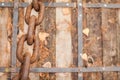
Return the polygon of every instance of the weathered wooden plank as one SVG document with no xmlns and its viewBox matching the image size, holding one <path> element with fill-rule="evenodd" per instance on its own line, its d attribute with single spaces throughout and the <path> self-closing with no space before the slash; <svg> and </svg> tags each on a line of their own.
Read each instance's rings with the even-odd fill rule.
<svg viewBox="0 0 120 80">
<path fill-rule="evenodd" d="M 77 28 L 78 30 L 77 23 L 78 18 L 77 14 L 78 16 L 77 11 L 79 9 L 75 8 L 72 8 L 72 13 L 70 14 L 72 14 L 71 18 L 73 27 L 72 27 L 71 31 L 72 39 L 72 46 L 73 60 L 73 65 L 70 67 L 78 67 L 78 32 Z M 72 80 L 78 80 L 78 73 L 72 73 Z M 77 0 L 72 0 L 72 2 L 77 2 Z"/>
<path fill-rule="evenodd" d="M 117 56 L 116 51 L 116 38 L 117 40 L 116 35 L 116 26 L 115 21 L 111 23 L 111 22 L 108 21 L 115 20 L 116 16 L 115 10 L 103 9 L 102 12 L 102 28 L 103 32 L 102 30 L 103 35 L 102 33 L 103 37 L 103 65 L 105 66 L 109 66 L 116 65 L 117 61 L 116 63 Z M 106 80 L 117 80 L 117 73 L 113 72 L 107 72 L 109 73 L 104 73 L 103 78 Z"/>
<path fill-rule="evenodd" d="M 38 63 L 39 67 L 50 67 L 48 68 L 53 67 L 55 67 L 55 50 L 56 46 L 55 48 L 56 37 L 56 33 L 55 20 L 55 16 L 56 18 L 55 13 L 55 8 L 52 8 L 46 7 L 45 11 L 44 18 L 42 25 L 40 27 L 40 34 L 42 34 L 38 36 L 41 36 L 45 37 L 44 38 L 44 40 L 42 40 L 42 37 L 41 37 L 40 42 L 40 59 Z M 40 80 L 55 80 L 55 74 L 53 73 L 40 73 Z M 49 0 L 51 1 L 45 0 L 42 2 L 48 2 L 50 3 L 54 1 L 55 0 Z M 44 33 L 44 36 L 43 35 Z"/>
<path fill-rule="evenodd" d="M 57 8 L 56 11 L 56 67 L 62 67 L 66 68 L 71 66 L 73 60 L 72 57 L 72 47 L 71 32 L 71 27 L 72 29 L 71 22 L 71 10 L 68 8 Z M 56 74 L 56 80 L 71 80 L 72 78 L 70 73 L 60 73 Z M 64 0 L 66 1 L 62 0 L 56 0 L 56 2 L 70 2 L 70 0 Z"/>
<path fill-rule="evenodd" d="M 117 66 L 120 66 L 120 9 L 116 9 L 118 10 L 115 12 L 117 12 L 117 16 L 118 16 L 116 21 L 118 22 L 116 22 L 117 28 L 117 57 L 118 55 L 117 60 Z M 120 80 L 120 72 L 118 72 L 118 80 Z M 120 3 L 120 0 L 115 1 L 118 3 Z"/>
<path fill-rule="evenodd" d="M 116 21 L 116 17 L 117 17 L 116 13 L 116 9 L 102 9 L 102 29 L 103 43 L 103 66 L 116 66 L 117 64 L 117 53 L 116 51 L 117 47 L 117 43 L 116 45 L 117 41 L 117 35 L 116 31 L 117 33 L 116 28 L 117 30 Z M 103 73 L 103 79 L 106 80 L 118 80 L 117 75 L 117 73 L 115 72 L 107 72 Z M 117 0 L 112 1 L 114 0 L 104 1 L 104 0 L 101 2 L 111 3 L 115 3 L 116 1 Z"/>
<path fill-rule="evenodd" d="M 86 16 L 84 12 L 84 17 L 85 15 L 87 20 L 86 22 L 84 18 L 84 26 L 83 24 L 84 28 L 83 30 L 84 36 L 83 35 L 84 43 L 84 50 L 83 48 L 84 54 L 87 54 L 88 58 L 87 61 L 83 61 L 85 62 L 84 65 L 84 66 L 89 67 L 93 66 L 95 67 L 102 66 L 102 43 L 101 28 L 101 15 L 100 17 L 101 13 L 101 9 L 85 9 L 86 14 Z M 84 76 L 84 80 L 102 80 L 102 74 L 100 73 L 85 73 Z"/>
<path fill-rule="evenodd" d="M 117 10 L 118 15 L 116 16 L 118 16 L 117 19 L 117 54 L 118 58 L 117 62 L 117 66 L 120 66 L 120 9 Z M 120 72 L 118 72 L 118 80 L 120 80 Z M 120 0 L 117 0 L 117 3 L 120 3 Z"/>
<path fill-rule="evenodd" d="M 82 54 L 86 55 L 87 53 L 87 58 L 88 59 L 84 60 L 84 66 L 87 67 L 93 66 L 97 67 L 98 66 L 102 66 L 102 43 L 101 28 L 101 9 L 92 9 L 84 8 L 83 24 L 83 31 L 84 35 L 83 38 L 84 47 L 83 51 L 84 53 Z M 102 73 L 84 73 L 84 80 L 102 80 Z M 82 2 L 87 3 L 85 2 L 90 3 L 97 3 L 101 1 L 99 0 L 85 0 Z M 89 62 L 90 58 L 93 63 L 91 63 Z"/>
<path fill-rule="evenodd" d="M 117 28 L 117 55 L 118 57 L 117 66 L 120 66 L 120 10 L 118 10 L 118 16 L 117 21 L 118 19 Z M 118 72 L 118 80 L 120 79 L 120 72 Z"/>
<path fill-rule="evenodd" d="M 10 53 L 11 45 L 11 41 L 10 38 L 11 40 L 11 36 L 12 22 L 12 17 L 10 9 L 6 8 L 0 8 L 0 67 L 9 67 L 10 65 Z M 7 73 L 0 73 L 0 79 L 3 80 L 8 80 L 6 79 L 10 78 Z"/>
<path fill-rule="evenodd" d="M 0 19 L 0 26 L 1 24 L 0 29 L 0 58 L 1 56 L 0 61 L 0 66 L 3 67 L 7 67 L 11 64 L 9 62 L 10 60 L 10 42 L 8 42 L 8 38 L 7 29 L 9 27 L 11 27 L 11 21 L 7 21 L 10 20 L 10 17 L 8 8 L 4 8 L 6 9 L 1 9 L 0 17 L 1 21 Z M 9 26 L 8 24 L 9 22 Z M 4 14 L 5 13 L 7 14 Z"/>
</svg>

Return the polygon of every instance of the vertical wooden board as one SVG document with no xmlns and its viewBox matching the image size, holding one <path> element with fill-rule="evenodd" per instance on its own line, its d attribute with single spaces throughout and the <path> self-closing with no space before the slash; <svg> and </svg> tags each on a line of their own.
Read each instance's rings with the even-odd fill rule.
<svg viewBox="0 0 120 80">
<path fill-rule="evenodd" d="M 56 46 L 55 48 L 56 36 L 56 32 L 55 19 L 56 15 L 55 17 L 55 8 L 50 8 L 46 7 L 45 10 L 44 19 L 42 24 L 39 29 L 40 29 L 40 34 L 39 32 L 40 40 L 40 58 L 38 62 L 38 66 L 41 67 L 45 67 L 43 68 L 47 67 L 52 68 L 50 67 L 55 67 L 55 50 Z M 40 80 L 55 80 L 55 76 L 54 73 L 40 73 Z M 49 0 L 44 0 L 44 2 L 49 2 L 49 3 L 53 2 L 53 0 L 47 1 Z M 44 36 L 44 40 L 42 39 Z"/>
<path fill-rule="evenodd" d="M 10 58 L 10 43 L 8 41 L 7 26 L 7 22 L 8 22 L 7 18 L 11 17 L 9 16 L 9 12 L 8 8 L 3 8 L 5 9 L 1 9 L 0 17 L 1 21 L 0 19 L 0 26 L 1 24 L 0 29 L 0 58 L 1 56 L 0 61 L 0 66 L 2 67 L 6 67 L 10 66 L 10 62 L 9 64 Z M 5 13 L 7 14 L 4 14 Z M 10 22 L 9 21 L 9 23 L 10 23 Z M 10 25 L 9 24 L 9 26 L 10 26 Z"/>
<path fill-rule="evenodd" d="M 102 29 L 103 43 L 103 66 L 116 66 L 117 64 L 117 58 L 118 60 L 117 55 L 117 51 L 116 53 L 117 47 L 117 43 L 116 45 L 117 41 L 117 28 L 116 19 L 117 15 L 116 13 L 116 9 L 102 9 Z M 117 76 L 117 72 L 104 72 L 103 75 L 103 79 L 106 80 L 118 80 Z M 118 0 L 113 0 L 115 1 L 111 0 L 107 1 L 102 0 L 102 2 L 109 3 L 114 3 Z"/>
<path fill-rule="evenodd" d="M 102 66 L 102 43 L 101 28 L 101 9 L 86 9 L 86 11 L 83 11 L 86 12 L 86 19 L 88 20 L 84 21 L 84 25 L 83 23 L 84 27 L 83 32 L 84 36 L 83 37 L 84 43 L 84 47 L 83 51 L 84 53 L 82 54 L 87 55 L 87 59 L 83 59 L 84 61 L 84 66 L 87 67 L 97 67 Z M 98 72 L 99 73 L 85 73 L 84 76 L 84 80 L 102 80 L 102 74 Z M 84 14 L 85 17 L 85 13 Z"/>
<path fill-rule="evenodd" d="M 117 55 L 118 57 L 117 66 L 120 66 L 120 10 L 118 8 L 118 15 L 117 22 L 118 20 L 117 25 Z M 118 80 L 120 80 L 120 72 L 118 72 Z"/>
<path fill-rule="evenodd" d="M 117 63 L 118 65 L 116 66 L 120 66 L 120 9 L 117 10 L 118 15 L 116 16 L 118 16 L 117 19 L 117 53 L 118 59 Z M 118 72 L 118 80 L 120 80 L 120 72 Z M 120 4 L 120 0 L 116 0 L 118 1 L 116 2 Z"/>
<path fill-rule="evenodd" d="M 10 63 L 10 56 L 11 42 L 11 34 L 12 22 L 12 18 L 11 9 L 9 8 L 10 9 L 6 8 L 0 8 L 0 67 L 10 67 L 11 66 Z M 8 73 L 2 73 L 1 71 L 0 75 L 0 79 L 2 80 L 6 80 L 11 77 L 8 76 Z M 0 2 L 3 1 L 1 2 L 5 2 L 5 0 L 0 0 Z"/>
<path fill-rule="evenodd" d="M 72 8 L 71 16 L 72 14 L 71 19 L 73 27 L 71 29 L 72 43 L 72 47 L 73 61 L 73 65 L 70 67 L 78 67 L 78 32 L 77 28 L 78 30 L 77 25 L 78 16 L 76 15 L 78 15 L 77 12 L 78 9 L 76 8 Z M 72 73 L 72 80 L 78 80 L 78 73 Z M 77 2 L 77 0 L 72 0 L 72 2 Z"/>
<path fill-rule="evenodd" d="M 116 30 L 117 29 L 115 21 L 116 19 L 116 14 L 115 10 L 111 9 L 112 10 L 106 9 L 102 9 L 102 28 L 103 42 L 103 65 L 106 66 L 114 66 L 112 65 L 116 66 L 117 62 L 117 60 L 116 62 L 117 58 L 116 47 L 117 49 L 116 44 L 116 38 L 117 40 L 116 33 L 117 35 Z M 103 76 L 104 79 L 107 80 L 117 80 L 117 73 L 115 72 L 105 72 Z"/>
<path fill-rule="evenodd" d="M 102 30 L 103 35 L 102 33 L 103 37 L 103 65 L 106 66 L 115 66 L 117 65 L 117 61 L 118 57 L 117 59 L 117 53 L 116 51 L 117 47 L 117 43 L 116 45 L 117 41 L 117 33 L 115 32 L 117 32 L 116 28 L 117 30 L 116 17 L 117 19 L 116 9 L 102 9 L 102 26 L 103 32 Z M 103 79 L 108 80 L 118 80 L 118 76 L 116 72 L 106 72 L 105 74 L 104 72 Z M 117 0 L 111 1 L 113 0 L 108 0 L 110 1 L 104 1 L 107 3 L 116 3 Z"/>
<path fill-rule="evenodd" d="M 101 11 L 100 7 L 99 9 L 95 9 L 89 8 L 91 9 L 85 8 L 84 7 L 83 16 L 83 35 L 84 33 L 83 38 L 83 44 L 84 42 L 83 47 L 84 47 L 83 51 L 83 55 L 87 55 L 87 59 L 82 58 L 84 59 L 83 60 L 84 67 L 97 67 L 102 66 L 102 43 L 101 28 Z M 102 73 L 84 73 L 84 80 L 102 80 Z M 101 1 L 99 0 L 83 0 L 83 4 L 88 3 L 98 3 Z M 91 63 L 92 62 L 94 63 Z"/>
<path fill-rule="evenodd" d="M 116 23 L 117 21 L 116 25 L 117 23 L 117 57 L 118 55 L 117 62 L 117 66 L 120 66 L 120 9 L 117 9 L 117 17 L 118 15 Z M 120 72 L 118 72 L 118 80 L 120 80 Z M 120 0 L 117 0 L 117 3 L 120 4 Z"/>
<path fill-rule="evenodd" d="M 0 67 L 9 67 L 10 65 L 10 42 L 8 40 L 7 27 L 8 26 L 8 27 L 12 25 L 8 25 L 8 21 L 7 19 L 10 18 L 9 12 L 8 8 L 5 8 L 0 10 L 1 11 L 0 16 Z M 6 80 L 6 76 L 5 78 L 2 79 Z M 3 75 L 0 76 L 1 78 L 2 76 Z M 7 14 L 4 14 L 5 13 Z"/>
<path fill-rule="evenodd" d="M 57 8 L 56 11 L 56 67 L 60 67 L 67 68 L 71 66 L 73 60 L 72 57 L 72 47 L 71 32 L 71 26 L 72 28 L 71 23 L 71 10 L 68 8 Z M 71 74 L 72 73 L 57 73 L 56 76 L 56 80 L 70 80 L 72 79 Z M 56 0 L 56 2 L 70 2 L 70 0 L 64 0 L 66 1 L 62 0 Z"/>
</svg>

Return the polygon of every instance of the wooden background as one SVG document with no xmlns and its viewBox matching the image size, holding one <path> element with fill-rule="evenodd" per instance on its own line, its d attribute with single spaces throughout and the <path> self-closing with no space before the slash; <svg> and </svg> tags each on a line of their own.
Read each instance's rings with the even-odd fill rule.
<svg viewBox="0 0 120 80">
<path fill-rule="evenodd" d="M 65 67 L 63 68 L 72 67 L 77 67 L 77 52 L 78 54 L 77 46 L 78 48 L 77 41 L 78 38 L 77 33 L 77 8 L 50 8 L 46 7 L 45 10 L 44 19 L 41 25 L 37 26 L 36 35 L 38 34 L 39 35 L 40 43 L 40 49 L 39 58 L 36 62 L 36 63 L 32 64 L 31 67 Z M 100 67 L 111 66 L 120 66 L 120 15 L 120 11 L 119 9 L 87 8 L 83 8 L 83 15 L 84 13 L 83 22 L 83 53 L 82 57 L 84 62 L 84 67 L 89 67 L 93 66 L 95 67 L 102 66 Z M 13 66 L 10 64 L 11 56 L 10 50 L 11 46 L 12 23 L 12 17 L 13 11 L 12 13 L 12 8 L 0 8 L 0 67 L 8 67 Z M 31 80 L 77 80 L 77 73 L 30 73 L 30 76 Z M 120 72 L 99 72 L 97 73 L 84 73 L 84 80 L 120 80 Z M 25 9 L 21 8 L 19 10 L 19 32 L 17 40 L 19 40 L 20 36 L 26 33 L 28 28 L 28 26 L 24 21 L 24 17 Z M 120 1 L 118 0 L 83 0 L 83 3 L 115 3 L 113 4 L 120 3 Z M 42 0 L 40 1 L 47 2 L 77 2 L 77 0 Z M 0 73 L 0 80 L 7 80 L 8 77 L 9 79 L 9 74 L 7 73 Z M 28 51 L 32 53 L 33 46 L 28 46 L 25 42 L 25 45 L 23 55 L 25 51 Z M 22 2 L 27 2 L 31 3 L 32 0 L 19 0 Z M 10 1 L 12 2 L 14 0 L 0 0 L 2 2 L 6 2 Z M 36 11 L 32 11 L 32 14 L 37 15 Z M 16 66 L 20 66 L 20 64 L 18 60 Z"/>
</svg>

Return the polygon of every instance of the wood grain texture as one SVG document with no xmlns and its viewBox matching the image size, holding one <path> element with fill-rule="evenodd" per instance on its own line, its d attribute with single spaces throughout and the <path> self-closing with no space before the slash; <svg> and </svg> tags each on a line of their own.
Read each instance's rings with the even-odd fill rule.
<svg viewBox="0 0 120 80">
<path fill-rule="evenodd" d="M 117 66 L 120 66 L 120 10 L 118 10 L 118 16 L 117 21 L 118 19 L 117 26 L 117 54 L 118 58 L 117 62 Z M 120 79 L 120 76 L 119 78 L 120 74 L 118 71 L 118 80 Z"/>
<path fill-rule="evenodd" d="M 117 14 L 118 12 L 117 23 L 117 55 L 118 57 L 117 66 L 120 66 L 120 9 L 118 9 Z M 120 80 L 120 72 L 118 72 L 118 80 Z M 118 0 L 117 3 L 120 3 L 120 1 Z"/>
<path fill-rule="evenodd" d="M 89 34 L 88 36 L 84 35 L 83 37 L 84 41 L 84 50 L 83 48 L 84 54 L 85 52 L 88 56 L 89 57 L 88 60 L 90 59 L 93 61 L 91 62 L 87 61 L 83 61 L 87 64 L 84 64 L 84 66 L 89 67 L 95 67 L 102 66 L 102 43 L 101 28 L 101 12 L 100 14 L 101 9 L 88 9 L 87 12 L 86 18 L 87 20 L 86 27 L 85 24 L 83 30 L 87 28 L 89 29 Z M 84 76 L 84 80 L 102 80 L 102 74 L 100 73 L 85 73 Z"/>
<path fill-rule="evenodd" d="M 77 23 L 78 18 L 77 14 L 78 16 L 77 9 L 78 8 L 72 8 L 72 10 L 71 14 L 72 14 L 71 18 L 72 24 L 73 26 L 71 30 L 72 42 L 72 47 L 73 61 L 73 65 L 70 67 L 78 67 L 78 30 L 76 29 L 78 29 L 77 25 L 78 21 Z M 72 80 L 78 80 L 78 74 L 76 73 L 72 73 Z M 72 2 L 77 2 L 77 0 L 72 0 Z"/>
<path fill-rule="evenodd" d="M 83 37 L 83 41 L 84 45 L 83 43 L 84 48 L 83 50 L 83 54 L 87 54 L 88 60 L 86 61 L 87 60 L 83 60 L 84 64 L 84 67 L 95 67 L 102 66 L 102 53 L 103 55 L 102 50 L 102 40 L 101 25 L 101 9 L 100 9 L 84 8 L 83 19 L 83 32 L 86 29 L 88 29 L 89 33 L 88 31 L 88 35 L 84 34 Z M 102 73 L 98 73 L 100 72 L 96 73 L 84 73 L 84 80 L 102 80 Z M 100 0 L 83 0 L 84 5 L 86 3 L 100 3 Z M 89 59 L 91 59 L 93 63 L 91 63 L 90 64 Z"/>
<path fill-rule="evenodd" d="M 61 67 L 66 68 L 71 66 L 73 60 L 72 57 L 72 47 L 71 32 L 71 26 L 72 28 L 71 23 L 71 10 L 68 8 L 57 8 L 56 11 L 56 30 L 57 28 L 56 33 L 56 67 Z M 70 73 L 60 73 L 56 74 L 56 80 L 71 80 L 72 78 Z M 56 2 L 70 2 L 70 0 L 64 0 L 66 1 L 62 0 L 56 0 Z"/>
<path fill-rule="evenodd" d="M 118 60 L 117 55 L 117 51 L 116 53 L 117 45 L 117 30 L 116 17 L 117 19 L 116 9 L 102 9 L 102 28 L 103 32 L 102 30 L 103 40 L 103 66 L 116 66 L 117 64 L 117 58 Z M 103 79 L 106 80 L 118 80 L 117 73 L 115 72 L 106 72 L 104 73 L 103 74 Z M 106 1 L 102 0 L 102 2 L 109 3 L 116 3 L 117 0 L 104 0 Z"/>
<path fill-rule="evenodd" d="M 11 32 L 12 26 L 12 16 L 11 9 L 5 8 L 0 8 L 0 67 L 10 67 L 11 66 L 10 63 L 11 57 L 10 59 L 11 55 L 10 57 L 11 42 L 11 38 L 8 36 L 11 36 L 12 32 L 11 34 L 12 30 Z M 6 80 L 10 77 L 8 77 L 8 73 L 0 73 L 0 79 L 2 80 Z M 4 1 L 6 0 L 2 0 Z M 1 3 L 1 0 L 0 1 Z"/>
<path fill-rule="evenodd" d="M 117 11 L 117 17 L 118 15 L 117 20 L 117 57 L 118 55 L 117 62 L 117 66 L 120 66 L 120 9 L 117 9 L 116 13 Z M 118 76 L 117 74 L 118 77 L 118 80 L 120 80 L 120 72 L 118 72 Z M 120 0 L 115 1 L 120 4 Z"/>
<path fill-rule="evenodd" d="M 117 15 L 116 10 L 118 9 L 102 9 L 102 26 L 104 31 L 102 32 L 103 34 L 103 65 L 106 66 L 117 66 L 117 59 L 118 61 L 117 52 L 117 43 L 118 45 L 117 40 L 117 22 L 116 24 Z M 119 80 L 118 77 L 118 76 L 117 72 L 106 72 L 105 74 L 104 72 L 103 79 L 108 80 Z M 115 3 L 113 4 L 117 3 L 118 0 L 113 0 L 115 1 L 111 0 L 105 0 L 107 1 L 102 0 L 102 2 L 109 3 Z"/>
<path fill-rule="evenodd" d="M 55 52 L 56 54 L 56 22 L 55 24 L 56 20 L 56 17 L 55 8 L 51 8 L 47 7 L 46 6 L 45 11 L 43 23 L 40 25 L 39 29 L 41 34 L 42 33 L 43 33 L 47 35 L 44 41 L 40 40 L 40 58 L 38 63 L 39 67 L 46 67 L 50 66 L 51 67 L 55 67 L 55 61 L 56 63 L 55 59 L 56 60 L 55 54 L 56 56 Z M 40 73 L 40 80 L 55 80 L 56 76 L 55 77 L 55 73 Z M 48 2 L 50 3 L 54 1 L 55 0 L 51 0 L 47 1 L 49 0 L 45 0 L 42 2 Z M 46 65 L 48 62 L 49 64 L 48 66 Z M 42 37 L 42 34 L 41 35 Z M 45 65 L 47 66 L 44 66 Z"/>
</svg>

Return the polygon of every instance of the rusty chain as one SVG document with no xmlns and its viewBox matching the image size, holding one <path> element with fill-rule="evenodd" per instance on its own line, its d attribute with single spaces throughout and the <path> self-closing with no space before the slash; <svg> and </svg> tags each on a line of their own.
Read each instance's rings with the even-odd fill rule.
<svg viewBox="0 0 120 80">
<path fill-rule="evenodd" d="M 25 53 L 23 61 L 24 59 L 24 61 L 21 66 L 21 68 L 19 74 L 20 75 L 18 75 L 12 78 L 14 79 L 11 80 L 29 80 L 31 79 L 27 76 L 29 76 L 30 62 L 30 53 L 26 52 L 28 53 Z"/>
<path fill-rule="evenodd" d="M 12 80 L 30 80 L 29 75 L 30 68 L 30 64 L 33 64 L 37 59 L 37 58 L 39 51 L 39 41 L 38 36 L 39 35 L 35 36 L 36 25 L 37 27 L 42 21 L 44 16 L 44 12 L 45 8 L 43 3 L 38 0 L 33 0 L 31 4 L 27 7 L 25 15 L 25 21 L 28 25 L 28 30 L 27 34 L 21 36 L 21 37 L 18 42 L 17 47 L 16 54 L 17 58 L 21 63 L 21 67 L 18 75 L 13 77 Z M 27 44 L 30 45 L 34 44 L 33 48 L 33 52 L 32 57 L 29 52 L 25 52 L 25 53 L 26 54 L 22 55 L 23 54 L 24 42 L 27 41 Z M 31 12 L 33 8 L 38 12 L 38 18 L 34 15 L 30 16 L 31 14 Z"/>
<path fill-rule="evenodd" d="M 33 44 L 33 36 L 35 35 L 35 31 L 34 31 L 36 27 L 34 27 L 38 25 L 42 22 L 44 13 L 44 8 L 45 8 L 43 3 L 41 2 L 36 3 L 39 5 L 40 10 L 39 11 L 38 18 L 35 16 L 34 15 L 30 16 L 31 14 L 32 9 L 34 8 L 35 9 L 33 6 L 33 3 L 32 3 L 27 7 L 25 16 L 25 20 L 28 25 L 29 25 L 28 34 L 27 42 L 29 45 Z M 33 0 L 33 2 L 35 1 L 37 0 Z"/>
<path fill-rule="evenodd" d="M 18 78 L 21 80 L 28 80 L 29 76 L 28 78 L 29 74 L 30 66 L 30 55 L 31 57 L 30 53 L 25 53 L 24 57 L 23 61 L 24 59 L 24 63 L 22 63 L 21 68 L 19 74 L 20 77 Z"/>
<path fill-rule="evenodd" d="M 23 53 L 24 42 L 26 41 L 27 37 L 27 35 L 23 35 L 20 39 L 18 43 L 17 50 L 17 56 L 18 60 L 22 63 L 24 62 L 22 53 Z M 34 44 L 33 53 L 31 57 L 30 62 L 31 64 L 35 62 L 38 54 L 39 52 L 39 40 L 34 38 L 35 42 Z"/>
</svg>

